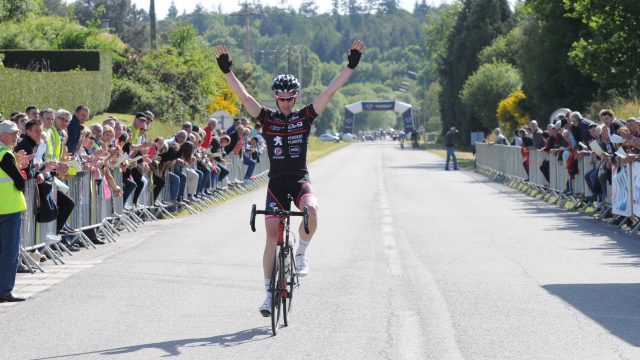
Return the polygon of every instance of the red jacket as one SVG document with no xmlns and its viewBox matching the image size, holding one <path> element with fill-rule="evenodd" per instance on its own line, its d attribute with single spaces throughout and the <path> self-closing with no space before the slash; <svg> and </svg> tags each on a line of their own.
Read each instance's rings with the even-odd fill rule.
<svg viewBox="0 0 640 360">
<path fill-rule="evenodd" d="M 200 146 L 202 148 L 208 148 L 211 146 L 212 136 L 212 131 L 210 127 L 208 126 L 203 130 L 205 131 L 205 135 L 203 140 Z"/>
</svg>

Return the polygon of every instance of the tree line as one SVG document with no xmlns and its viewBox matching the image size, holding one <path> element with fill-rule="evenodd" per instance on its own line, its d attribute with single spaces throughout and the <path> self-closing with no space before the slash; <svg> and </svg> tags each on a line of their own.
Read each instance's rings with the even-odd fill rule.
<svg viewBox="0 0 640 360">
<path fill-rule="evenodd" d="M 640 13 L 640 3 L 620 0 L 595 1 L 589 0 L 566 0 L 560 1 L 532 0 L 518 1 L 512 9 L 506 0 L 468 0 L 455 2 L 448 10 L 450 16 L 455 13 L 455 19 L 440 19 L 427 27 L 427 33 L 440 39 L 432 54 L 434 62 L 425 67 L 423 74 L 440 85 L 439 102 L 443 127 L 457 126 L 467 135 L 472 131 L 488 131 L 498 125 L 512 132 L 534 118 L 543 124 L 548 123 L 550 114 L 557 108 L 565 107 L 594 116 L 603 107 L 621 108 L 625 113 L 620 116 L 637 116 L 638 71 L 640 50 L 637 24 Z"/>
<path fill-rule="evenodd" d="M 396 0 L 333 0 L 330 14 L 318 14 L 314 1 L 304 1 L 298 9 L 248 4 L 235 14 L 224 14 L 198 6 L 190 13 L 179 14 L 174 3 L 164 20 L 156 22 L 155 8 L 139 9 L 128 0 L 79 0 L 69 5 L 63 0 L 0 0 L 0 48 L 107 48 L 113 51 L 115 60 L 112 111 L 126 111 L 141 106 L 156 108 L 169 120 L 196 119 L 219 107 L 240 115 L 243 109 L 220 75 L 211 56 L 210 47 L 221 42 L 230 47 L 236 73 L 261 100 L 269 99 L 269 84 L 274 74 L 288 72 L 301 77 L 303 88 L 302 101 L 310 101 L 344 65 L 345 52 L 353 38 L 363 39 L 368 47 L 362 63 L 347 86 L 336 96 L 317 124 L 319 131 L 340 129 L 346 104 L 363 100 L 398 100 L 413 104 L 418 125 L 430 131 L 444 132 L 451 126 L 458 126 L 466 137 L 470 131 L 485 131 L 500 126 L 511 132 L 533 118 L 543 123 L 555 108 L 567 107 L 589 113 L 601 106 L 620 107 L 635 99 L 638 87 L 639 41 L 637 22 L 640 14 L 640 3 L 621 0 L 596 1 L 590 0 L 525 0 L 511 4 L 506 0 L 458 0 L 436 7 L 418 0 L 411 12 L 401 9 Z M 364 112 L 356 117 L 356 129 L 400 126 L 399 118 L 392 112 Z M 104 19 L 109 19 L 109 35 L 102 28 Z"/>
</svg>

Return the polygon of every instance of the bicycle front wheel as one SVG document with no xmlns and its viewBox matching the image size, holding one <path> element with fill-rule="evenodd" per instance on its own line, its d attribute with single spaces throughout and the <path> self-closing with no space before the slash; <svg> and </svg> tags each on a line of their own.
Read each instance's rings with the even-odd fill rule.
<svg viewBox="0 0 640 360">
<path fill-rule="evenodd" d="M 290 247 L 287 257 L 287 261 L 285 267 L 287 271 L 285 273 L 285 279 L 287 286 L 287 291 L 286 296 L 283 300 L 285 321 L 285 325 L 288 325 L 289 313 L 290 315 L 294 290 L 298 287 L 298 278 L 296 274 L 295 267 L 295 259 L 294 252 L 292 247 Z"/>
<path fill-rule="evenodd" d="M 279 245 L 276 249 L 276 253 L 272 270 L 271 281 L 271 292 L 272 296 L 271 313 L 272 332 L 274 336 L 277 335 L 282 306 L 282 295 L 284 287 L 282 285 L 281 278 L 283 278 L 280 253 L 281 249 Z"/>
</svg>

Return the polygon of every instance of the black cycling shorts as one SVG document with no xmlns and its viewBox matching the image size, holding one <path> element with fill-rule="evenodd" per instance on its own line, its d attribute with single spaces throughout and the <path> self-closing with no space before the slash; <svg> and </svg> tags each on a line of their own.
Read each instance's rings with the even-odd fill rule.
<svg viewBox="0 0 640 360">
<path fill-rule="evenodd" d="M 299 208 L 300 202 L 303 197 L 313 195 L 313 191 L 308 174 L 306 175 L 285 175 L 270 179 L 269 182 L 267 192 L 265 209 L 272 210 L 288 211 L 291 210 L 290 202 L 287 197 L 288 194 L 292 196 L 295 206 Z"/>
</svg>

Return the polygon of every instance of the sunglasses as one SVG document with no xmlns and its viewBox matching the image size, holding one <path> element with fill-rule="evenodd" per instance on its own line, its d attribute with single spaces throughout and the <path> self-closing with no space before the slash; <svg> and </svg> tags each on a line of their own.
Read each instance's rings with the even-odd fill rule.
<svg viewBox="0 0 640 360">
<path fill-rule="evenodd" d="M 288 97 L 277 97 L 277 99 L 283 102 L 289 102 L 294 100 L 295 98 L 295 96 L 292 96 Z"/>
</svg>

